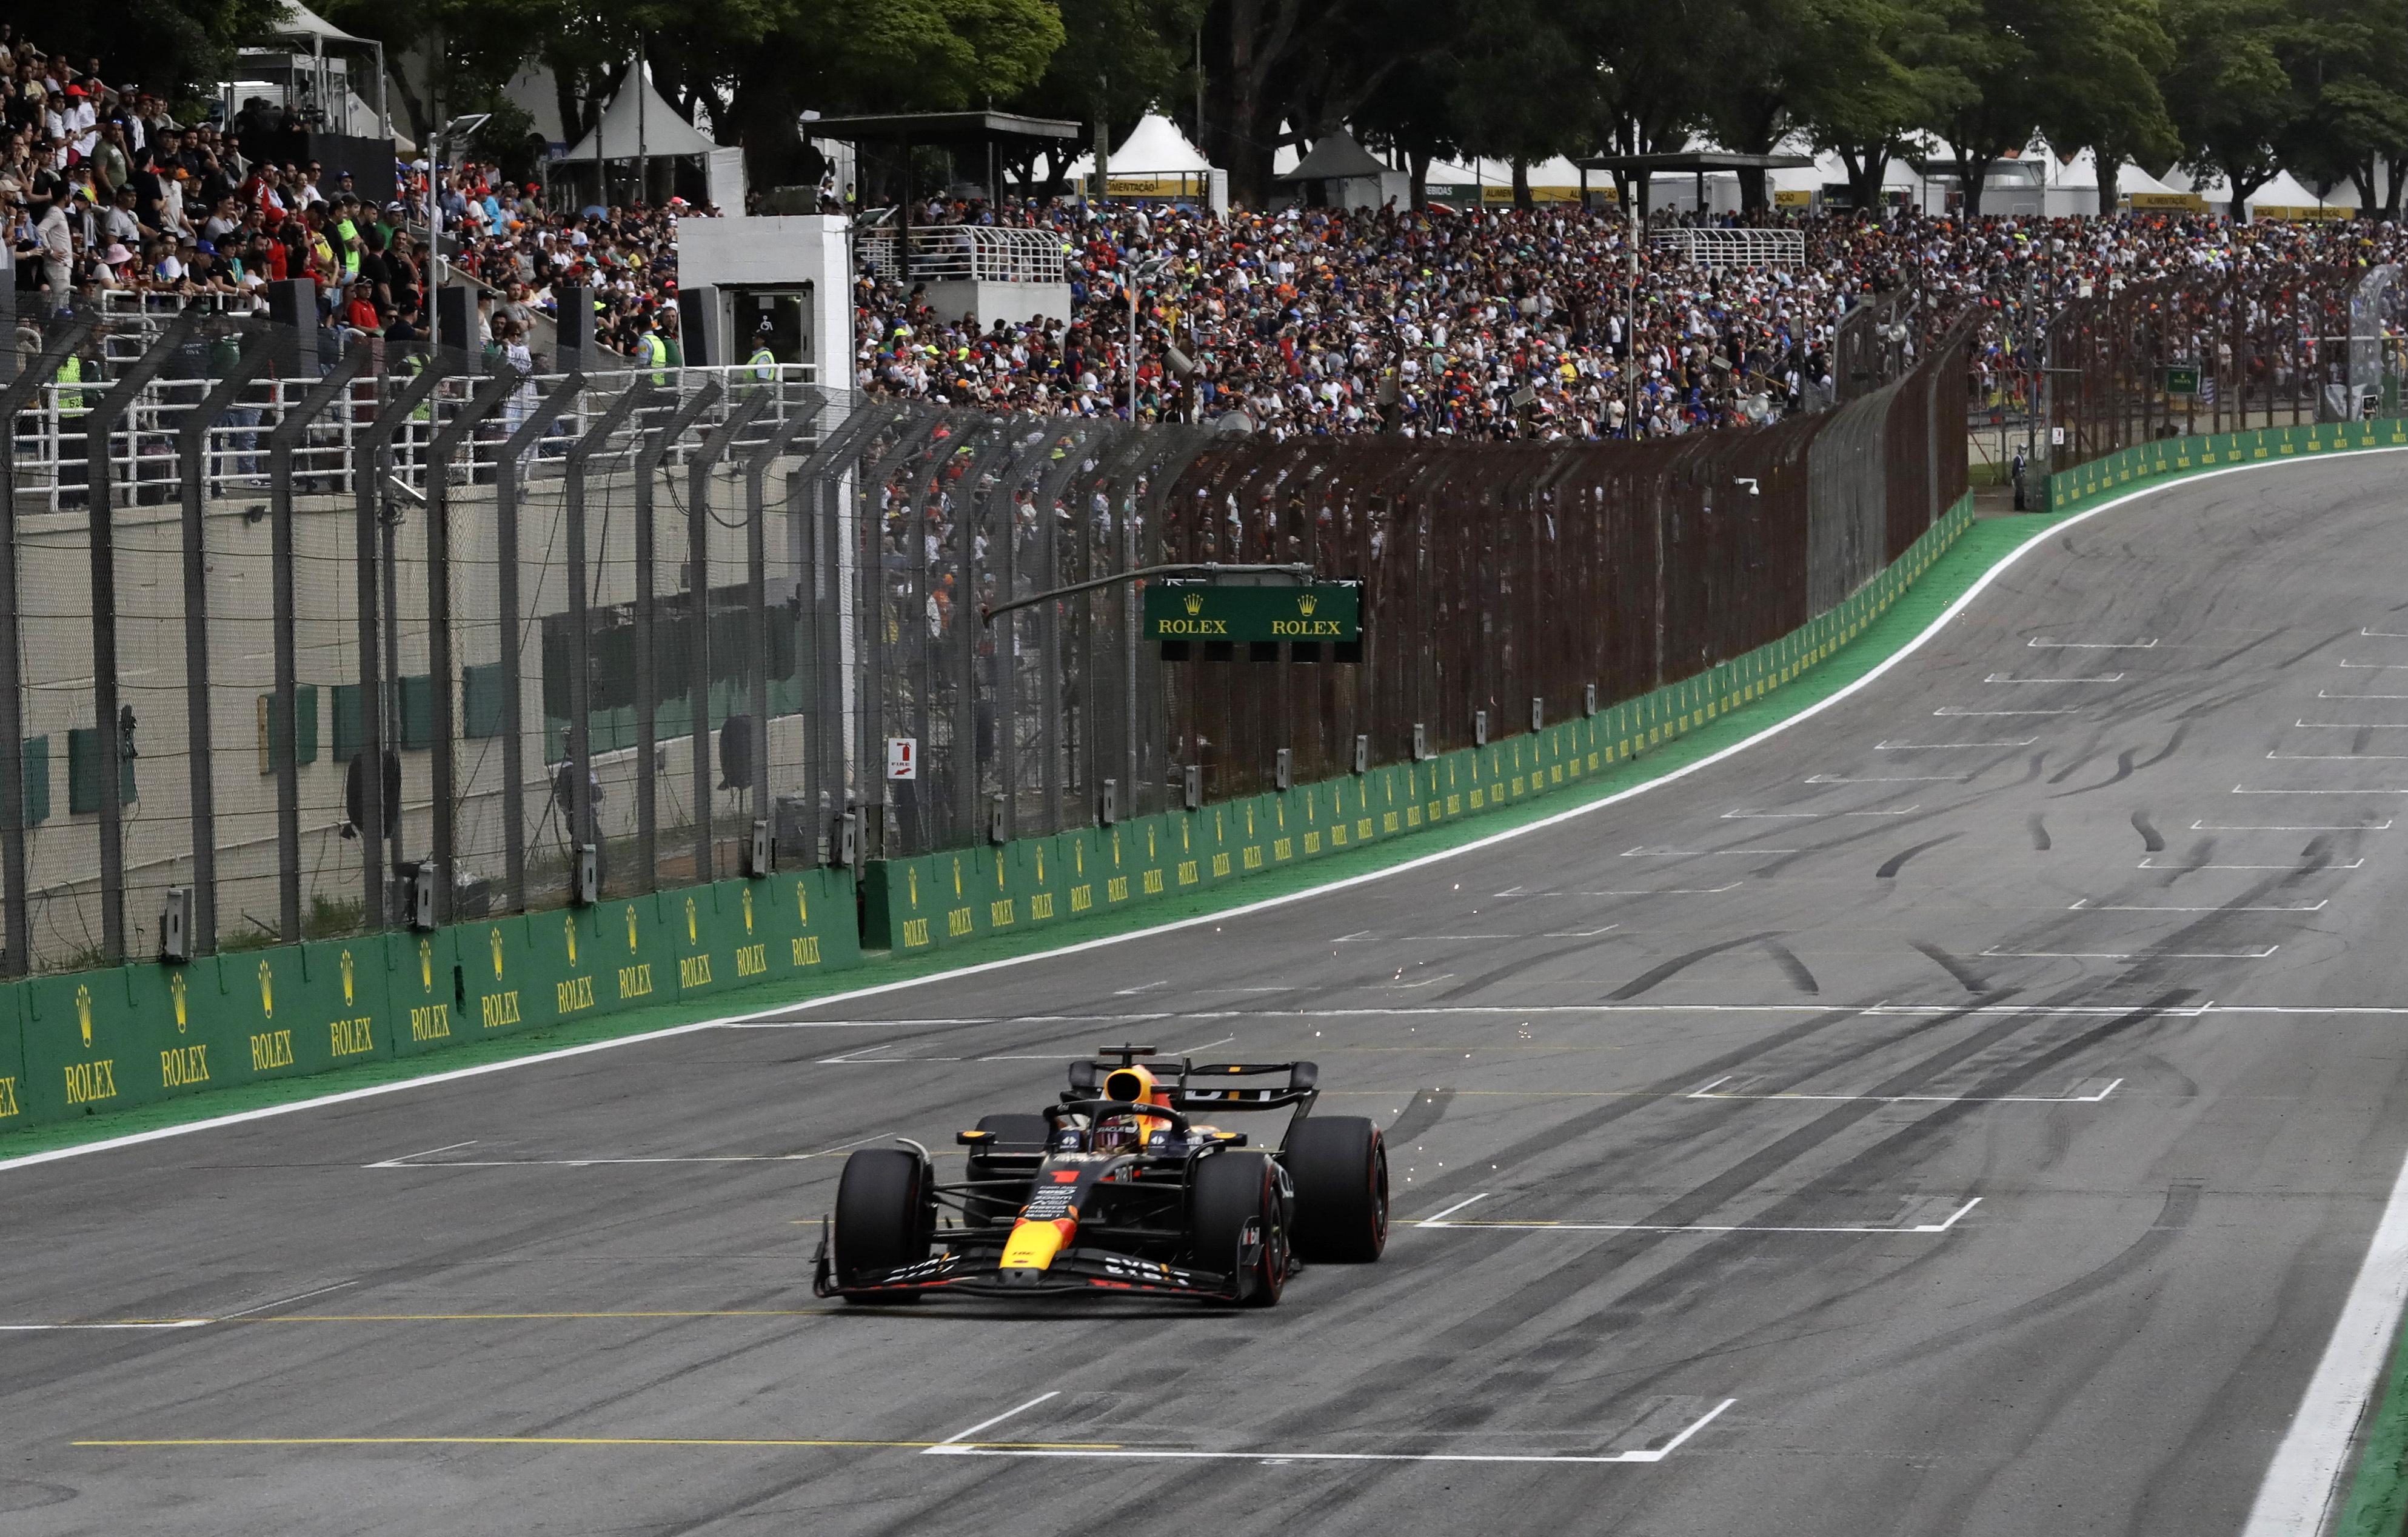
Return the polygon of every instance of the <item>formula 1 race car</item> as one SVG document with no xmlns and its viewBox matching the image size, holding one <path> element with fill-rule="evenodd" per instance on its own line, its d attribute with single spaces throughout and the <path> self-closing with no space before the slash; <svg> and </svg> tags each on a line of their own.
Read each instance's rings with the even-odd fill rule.
<svg viewBox="0 0 2408 1537">
<path fill-rule="evenodd" d="M 1254 1306 L 1273 1305 L 1299 1261 L 1370 1262 L 1383 1253 L 1388 1221 L 1388 1174 L 1381 1131 L 1367 1117 L 1310 1116 L 1318 1095 L 1314 1062 L 1193 1064 L 1136 1046 L 1109 1047 L 1069 1068 L 1069 1088 L 1039 1114 L 992 1114 L 955 1139 L 969 1150 L 964 1180 L 939 1181 L 929 1151 L 914 1143 L 851 1154 L 815 1258 L 814 1293 L 858 1302 L 906 1301 L 927 1295 L 1152 1294 Z M 1197 1122 L 1196 1115 L 1295 1109 L 1277 1149 L 1251 1148 L 1247 1135 Z M 1247 1088 L 1231 1079 L 1284 1074 L 1285 1087 Z"/>
</svg>

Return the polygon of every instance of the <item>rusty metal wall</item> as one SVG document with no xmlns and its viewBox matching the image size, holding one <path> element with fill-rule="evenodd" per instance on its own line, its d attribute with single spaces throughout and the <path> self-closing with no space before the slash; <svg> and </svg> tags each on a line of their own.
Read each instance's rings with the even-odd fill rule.
<svg viewBox="0 0 2408 1537">
<path fill-rule="evenodd" d="M 2348 388 L 2352 296 L 2364 271 L 2342 265 L 2318 265 L 2269 274 L 2212 273 L 2156 279 L 2068 302 L 2048 326 L 2045 339 L 2043 418 L 2050 426 L 2040 447 L 2045 469 L 2057 473 L 2155 439 L 2327 421 L 2353 412 Z M 2168 369 L 2198 369 L 2200 389 L 2177 394 L 2168 390 Z"/>
<path fill-rule="evenodd" d="M 1516 733 L 1579 709 L 1591 684 L 1606 704 L 1699 673 L 1796 628 L 1868 581 L 1965 493 L 1965 333 L 1956 332 L 1898 379 L 1834 412 L 1761 428 L 1630 443 L 1441 444 L 1322 437 L 1219 442 L 1205 448 L 1169 496 L 1159 560 L 1311 562 L 1321 575 L 1366 582 L 1362 660 L 1339 663 L 1324 647 L 1247 647 L 1164 667 L 1170 692 L 1168 761 L 1201 765 L 1208 799 L 1256 792 L 1272 785 L 1279 748 L 1290 748 L 1297 779 L 1343 772 L 1361 733 L 1375 763 L 1409 756 L 1416 731 L 1430 752 L 1471 745 L 1483 711 L 1492 738 Z"/>
</svg>

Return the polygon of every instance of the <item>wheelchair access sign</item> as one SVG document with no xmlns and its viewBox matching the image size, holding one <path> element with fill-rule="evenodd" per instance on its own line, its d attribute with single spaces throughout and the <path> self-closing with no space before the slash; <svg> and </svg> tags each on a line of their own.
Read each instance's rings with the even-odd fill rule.
<svg viewBox="0 0 2408 1537">
<path fill-rule="evenodd" d="M 1360 640 L 1360 588 L 1358 583 L 1317 583 L 1307 585 L 1235 585 L 1173 580 L 1149 584 L 1144 593 L 1142 639 L 1160 642 L 1354 643 Z"/>
</svg>

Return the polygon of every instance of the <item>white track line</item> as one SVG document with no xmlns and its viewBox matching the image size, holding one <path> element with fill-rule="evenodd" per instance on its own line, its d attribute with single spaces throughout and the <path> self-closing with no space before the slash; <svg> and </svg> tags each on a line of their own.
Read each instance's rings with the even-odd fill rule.
<svg viewBox="0 0 2408 1537">
<path fill-rule="evenodd" d="M 1735 1101 L 1787 1101 L 1963 1103 L 2103 1103 L 2124 1080 L 2118 1077 L 2095 1093 L 2077 1095 L 2005 1095 L 1988 1096 L 1929 1094 L 1910 1095 L 1843 1094 L 1783 1091 L 1757 1093 L 1716 1092 L 1717 1086 L 1727 1079 L 1718 1079 L 1684 1097 L 1691 1099 Z"/>
<path fill-rule="evenodd" d="M 2020 677 L 2000 674 L 1989 674 L 1983 681 L 1986 684 L 2074 685 L 2083 684 L 2111 684 L 2124 681 L 2128 675 L 2119 672 L 2114 674 L 2078 678 Z"/>
<path fill-rule="evenodd" d="M 799 1008 L 817 1008 L 1132 942 L 1285 906 L 1394 876 L 1550 830 L 1702 772 L 1820 716 L 1876 684 L 1930 643 L 2028 553 L 2057 539 L 2064 531 L 2143 497 L 2211 478 L 2327 462 L 2295 458 L 2205 470 L 2133 490 L 2047 524 L 1992 564 L 1921 631 L 1851 681 L 1741 740 L 1636 785 L 1494 833 L 1371 871 L 1211 913 L 928 975 L 521 1057 L 305 1099 L 0 1160 L 2 1172 L 481 1076 L 766 1018 Z M 2379 448 L 2353 451 L 2358 458 L 2408 449 Z M 2028 746 L 2034 738 L 2007 745 Z"/>
<path fill-rule="evenodd" d="M 2155 649 L 2159 644 L 2158 638 L 2130 643 L 2077 643 L 2050 640 L 2036 636 L 2028 641 L 2028 647 L 2033 648 L 2120 649 Z"/>
<path fill-rule="evenodd" d="M 1283 1450 L 1229 1451 L 1161 1448 L 1074 1448 L 983 1446 L 959 1444 L 959 1437 L 924 1449 L 921 1455 L 1025 1458 L 1031 1457 L 1130 1460 L 1187 1460 L 1275 1462 L 1433 1462 L 1571 1464 L 1643 1464 L 1662 1461 L 1737 1402 L 1727 1398 L 1658 1448 L 1594 1455 L 1566 1454 L 1358 1453 Z"/>
<path fill-rule="evenodd" d="M 2366 862 L 2363 857 L 2344 862 L 2335 862 L 2319 865 L 2305 865 L 2295 862 L 2277 864 L 2242 863 L 2157 864 L 2152 856 L 2143 858 L 2135 868 L 2185 873 L 2204 870 L 2262 871 L 2280 870 L 2302 874 L 2354 870 L 2362 866 Z"/>
<path fill-rule="evenodd" d="M 2387 1360 L 2394 1332 L 2408 1297 L 2408 1161 L 2403 1163 L 2320 1359 L 2260 1487 L 2241 1537 L 2316 1537 L 2340 1489 L 2360 1418 Z"/>
<path fill-rule="evenodd" d="M 2095 904 L 2086 898 L 2070 904 L 2069 911 L 2201 913 L 2226 912 L 2245 913 L 2303 913 L 2319 911 L 2328 905 L 2329 899 L 2322 899 L 2311 904 L 2292 904 L 2214 905 L 2128 904 Z"/>
<path fill-rule="evenodd" d="M 923 1455 L 963 1449 L 960 1444 L 978 1433 L 1059 1396 L 1059 1390 L 1053 1390 L 1039 1395 L 1017 1406 L 981 1422 L 924 1450 Z"/>
<path fill-rule="evenodd" d="M 1455 1203 L 1430 1217 L 1423 1219 L 1413 1225 L 1422 1227 L 1443 1226 L 1447 1217 L 1486 1198 L 1488 1192 L 1480 1192 Z"/>
<path fill-rule="evenodd" d="M 2277 944 L 2257 951 L 2243 952 L 2027 952 L 2005 951 L 1993 946 L 1979 953 L 1985 958 L 2148 960 L 2189 959 L 2254 960 L 2268 958 L 2281 947 Z"/>
<path fill-rule="evenodd" d="M 217 1322 L 215 1318 L 184 1318 L 179 1319 L 119 1322 L 23 1324 L 0 1324 L 0 1332 L 74 1331 L 150 1331 L 192 1329 Z"/>
</svg>

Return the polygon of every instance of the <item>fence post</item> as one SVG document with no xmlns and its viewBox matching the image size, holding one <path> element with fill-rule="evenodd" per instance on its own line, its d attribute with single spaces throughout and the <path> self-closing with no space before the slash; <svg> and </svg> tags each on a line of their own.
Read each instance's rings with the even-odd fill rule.
<svg viewBox="0 0 2408 1537">
<path fill-rule="evenodd" d="M 428 644 L 432 725 L 430 748 L 431 857 L 437 872 L 433 918 L 437 925 L 448 923 L 453 918 L 457 819 L 452 704 L 451 588 L 449 467 L 452 455 L 480 422 L 518 386 L 515 377 L 506 375 L 484 381 L 454 417 L 437 431 L 428 447 L 426 475 Z"/>
<path fill-rule="evenodd" d="M 346 393 L 367 362 L 367 348 L 356 347 L 280 421 L 269 440 L 273 638 L 275 690 L 270 723 L 270 751 L 277 786 L 277 836 L 279 858 L 280 938 L 290 945 L 302 939 L 296 704 L 297 683 L 296 585 L 292 459 L 309 425 Z M 108 814 L 115 802 L 115 776 L 103 772 L 104 859 L 114 831 Z M 103 735 L 103 758 L 109 758 L 110 738 Z"/>
<path fill-rule="evenodd" d="M 901 420 L 896 407 L 873 402 L 856 406 L 824 436 L 809 460 L 789 478 L 805 486 L 808 501 L 803 601 L 807 617 L 804 633 L 810 639 L 807 697 L 816 702 L 807 754 L 806 796 L 814 818 L 821 818 L 820 795 L 828 794 L 832 810 L 841 815 L 851 747 L 846 708 L 847 658 L 858 648 L 847 644 L 846 613 L 846 538 L 853 527 L 841 505 L 846 470 L 881 426 Z M 833 828 L 823 818 L 810 843 L 815 855 L 819 833 L 833 835 Z"/>
<path fill-rule="evenodd" d="M 496 466 L 497 625 L 504 684 L 502 726 L 503 756 L 502 813 L 505 841 L 505 878 L 508 910 L 515 912 L 525 909 L 525 823 L 521 660 L 523 642 L 520 619 L 520 459 L 557 417 L 557 412 L 585 388 L 584 375 L 573 371 L 552 386 L 530 414 L 504 442 Z"/>
<path fill-rule="evenodd" d="M 710 745 L 710 684 L 711 680 L 710 574 L 710 473 L 741 434 L 771 404 L 765 392 L 736 403 L 690 460 L 687 521 L 690 603 L 689 613 L 690 761 L 693 774 L 695 881 L 706 884 L 717 878 L 712 823 Z"/>
<path fill-rule="evenodd" d="M 652 481 L 666 453 L 721 395 L 717 382 L 709 381 L 686 398 L 671 420 L 655 430 L 638 453 L 636 477 L 635 640 L 638 817 L 638 858 L 643 869 L 641 890 L 653 890 L 658 886 L 657 831 L 656 715 L 658 703 L 655 580 L 657 564 Z"/>
<path fill-rule="evenodd" d="M 380 647 L 381 592 L 380 549 L 380 513 L 385 503 L 391 442 L 437 386 L 441 377 L 431 358 L 422 358 L 423 367 L 394 392 L 372 421 L 364 441 L 354 450 L 355 535 L 354 548 L 359 666 L 358 703 L 361 734 L 358 766 L 363 822 L 355 830 L 362 847 L 364 917 L 370 927 L 381 930 L 392 920 L 388 901 L 391 883 L 385 854 L 387 826 L 399 820 L 399 807 L 385 805 L 384 660 Z"/>
<path fill-rule="evenodd" d="M 208 478 L 208 434 L 239 395 L 275 358 L 269 333 L 262 327 L 240 327 L 233 334 L 243 343 L 237 359 L 179 426 L 179 446 L 188 762 L 194 908 L 190 927 L 194 955 L 211 954 L 217 946 L 216 844 L 209 672 L 208 590 L 203 512 Z"/>
<path fill-rule="evenodd" d="M 752 745 L 748 776 L 753 818 L 770 818 L 768 732 L 768 675 L 772 651 L 767 593 L 766 475 L 771 463 L 803 432 L 816 423 L 824 396 L 816 387 L 809 387 L 789 414 L 773 427 L 767 439 L 746 459 L 747 600 L 749 614 L 747 647 L 751 677 L 748 704 L 752 719 Z"/>
<path fill-rule="evenodd" d="M 178 316 L 162 338 L 134 362 L 93 404 L 86 395 L 87 513 L 93 691 L 100 772 L 99 844 L 103 963 L 119 964 L 125 960 L 123 811 L 121 762 L 127 745 L 121 737 L 114 550 L 114 493 L 109 451 L 110 435 L 137 395 L 181 349 L 195 329 L 196 315 L 189 311 Z"/>
<path fill-rule="evenodd" d="M 570 842 L 601 844 L 598 819 L 593 801 L 591 637 L 587 576 L 588 561 L 584 488 L 588 464 L 634 414 L 655 404 L 662 394 L 640 377 L 626 387 L 570 448 L 566 462 L 564 508 L 568 583 L 568 614 L 572 643 L 568 679 L 569 709 L 567 753 L 571 764 Z"/>
<path fill-rule="evenodd" d="M 0 389 L 0 878 L 5 880 L 5 953 L 0 953 L 0 975 L 22 976 L 31 969 L 31 945 L 23 796 L 23 726 L 18 528 L 15 475 L 15 426 L 19 415 L 93 329 L 93 320 L 68 320 L 51 331 L 41 351 L 27 369 Z"/>
</svg>

